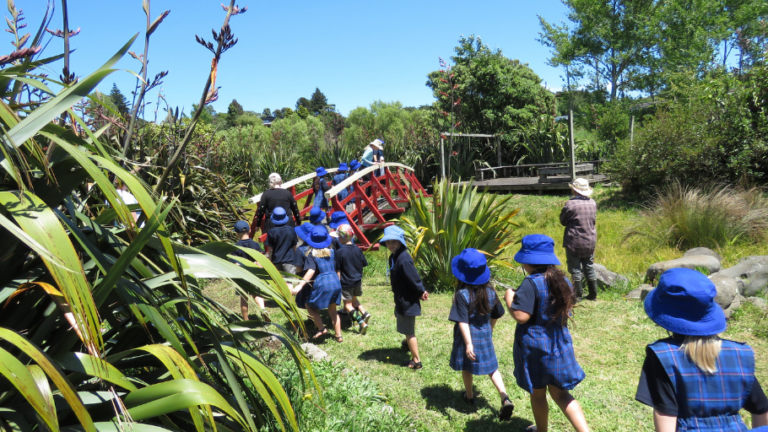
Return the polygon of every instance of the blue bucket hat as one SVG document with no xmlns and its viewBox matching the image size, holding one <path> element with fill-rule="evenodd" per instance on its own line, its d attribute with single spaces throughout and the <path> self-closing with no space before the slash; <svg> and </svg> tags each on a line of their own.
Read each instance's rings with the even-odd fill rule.
<svg viewBox="0 0 768 432">
<path fill-rule="evenodd" d="M 307 237 L 310 233 L 312 229 L 315 225 L 310 222 L 306 222 L 301 225 L 294 228 L 295 234 L 296 232 L 297 237 L 306 243 L 307 241 Z"/>
<path fill-rule="evenodd" d="M 250 231 L 250 227 L 248 223 L 245 221 L 241 220 L 236 222 L 234 226 L 234 230 L 239 233 Z"/>
<path fill-rule="evenodd" d="M 459 255 L 453 258 L 451 263 L 453 275 L 460 281 L 472 285 L 482 285 L 487 283 L 490 279 L 490 270 L 487 264 L 487 260 L 485 255 L 476 249 L 472 248 L 466 248 Z"/>
<path fill-rule="evenodd" d="M 316 169 L 316 173 L 317 177 L 321 177 L 327 175 L 328 173 L 325 169 L 324 167 L 319 167 Z"/>
<path fill-rule="evenodd" d="M 561 263 L 554 252 L 554 240 L 548 236 L 540 234 L 526 235 L 521 241 L 522 247 L 516 254 L 514 258 L 517 263 L 533 265 L 560 265 Z"/>
<path fill-rule="evenodd" d="M 284 208 L 280 207 L 276 207 L 272 212 L 270 219 L 274 225 L 279 226 L 283 225 L 287 223 L 289 219 L 287 214 Z"/>
<path fill-rule="evenodd" d="M 724 332 L 727 326 L 723 310 L 714 300 L 717 290 L 713 282 L 700 272 L 691 269 L 681 268 L 675 268 L 665 271 L 661 276 L 657 287 L 651 291 L 644 301 L 645 312 L 656 324 L 669 331 L 677 334 L 689 336 L 711 336 Z"/>
<path fill-rule="evenodd" d="M 316 249 L 323 249 L 328 247 L 332 242 L 332 238 L 329 233 L 327 229 L 323 226 L 314 226 L 310 232 L 306 239 L 306 243 L 310 246 Z"/>
<path fill-rule="evenodd" d="M 310 211 L 309 215 L 309 221 L 313 224 L 318 224 L 322 222 L 322 221 L 325 217 L 325 213 L 319 207 L 315 207 L 313 206 Z"/>
<path fill-rule="evenodd" d="M 346 172 L 348 171 L 348 167 L 347 164 L 342 162 L 342 163 L 339 164 L 337 172 Z"/>
<path fill-rule="evenodd" d="M 360 163 L 356 160 L 352 160 L 349 164 L 349 168 L 352 170 L 356 170 L 359 169 L 360 165 Z"/>
<path fill-rule="evenodd" d="M 403 229 L 397 226 L 393 226 L 385 227 L 383 236 L 379 243 L 384 243 L 389 240 L 396 240 L 401 242 L 406 247 L 405 233 Z"/>
<path fill-rule="evenodd" d="M 341 211 L 337 211 L 332 213 L 331 218 L 329 225 L 332 229 L 336 229 L 339 225 L 345 224 L 349 225 L 350 224 L 345 213 Z"/>
</svg>

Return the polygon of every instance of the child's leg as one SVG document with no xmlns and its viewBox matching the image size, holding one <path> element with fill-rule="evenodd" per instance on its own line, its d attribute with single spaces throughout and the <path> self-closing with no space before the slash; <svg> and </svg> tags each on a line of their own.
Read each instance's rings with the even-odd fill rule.
<svg viewBox="0 0 768 432">
<path fill-rule="evenodd" d="M 248 313 L 248 309 L 249 309 L 247 297 L 241 296 L 240 299 L 240 303 L 241 311 L 243 318 L 246 322 L 249 318 Z"/>
<path fill-rule="evenodd" d="M 501 397 L 502 401 L 508 397 L 503 379 L 501 374 L 498 369 L 489 375 L 493 383 L 497 389 Z"/>
<path fill-rule="evenodd" d="M 339 316 L 338 316 L 335 303 L 330 303 L 328 307 L 328 313 L 330 317 L 335 333 L 336 337 L 341 337 L 341 321 Z"/>
<path fill-rule="evenodd" d="M 312 319 L 318 331 L 319 332 L 323 332 L 325 329 L 325 327 L 320 316 L 319 311 L 319 310 L 307 306 L 306 309 L 308 313 Z"/>
<path fill-rule="evenodd" d="M 353 307 L 359 311 L 362 315 L 365 315 L 367 311 L 360 303 L 357 297 L 353 297 Z"/>
<path fill-rule="evenodd" d="M 265 302 L 264 298 L 258 296 L 254 296 L 254 300 L 256 304 L 261 308 L 259 309 L 265 309 Z"/>
<path fill-rule="evenodd" d="M 561 409 L 577 432 L 589 432 L 590 430 L 586 422 L 582 409 L 579 404 L 567 390 L 562 390 L 554 386 L 548 386 L 550 394 L 560 409 Z"/>
<path fill-rule="evenodd" d="M 344 300 L 344 309 L 348 311 L 349 312 L 353 312 L 355 309 L 353 300 Z"/>
<path fill-rule="evenodd" d="M 408 344 L 409 349 L 412 354 L 412 359 L 414 363 L 420 363 L 420 359 L 419 355 L 417 339 L 414 333 L 406 336 L 407 346 Z"/>
<path fill-rule="evenodd" d="M 462 378 L 465 386 L 466 394 L 466 398 L 470 399 L 474 398 L 473 387 L 473 376 L 471 372 L 467 370 L 462 370 Z"/>
<path fill-rule="evenodd" d="M 548 406 L 546 396 L 546 387 L 541 389 L 533 389 L 533 392 L 530 397 L 531 399 L 531 405 L 534 417 L 534 420 L 537 427 L 537 432 L 547 432 L 548 424 Z"/>
</svg>

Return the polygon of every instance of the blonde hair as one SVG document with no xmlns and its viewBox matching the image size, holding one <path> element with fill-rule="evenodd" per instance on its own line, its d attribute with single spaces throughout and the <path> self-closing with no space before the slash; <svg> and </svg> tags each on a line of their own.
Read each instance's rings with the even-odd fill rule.
<svg viewBox="0 0 768 432">
<path fill-rule="evenodd" d="M 329 248 L 317 249 L 310 246 L 307 250 L 306 255 L 309 256 L 310 254 L 314 257 L 319 258 L 328 258 L 331 256 L 331 252 Z"/>
<path fill-rule="evenodd" d="M 716 334 L 711 336 L 685 336 L 681 349 L 684 349 L 686 355 L 699 369 L 708 374 L 713 374 L 717 372 L 717 362 L 721 349 L 721 341 Z"/>
</svg>

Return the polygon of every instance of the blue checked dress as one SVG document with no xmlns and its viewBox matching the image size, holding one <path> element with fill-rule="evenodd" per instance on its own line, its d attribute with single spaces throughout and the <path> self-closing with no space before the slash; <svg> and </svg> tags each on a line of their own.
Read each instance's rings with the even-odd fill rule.
<svg viewBox="0 0 768 432">
<path fill-rule="evenodd" d="M 501 317 L 504 311 L 503 307 L 493 308 L 498 302 L 496 292 L 492 289 L 486 288 L 489 301 L 492 309 L 498 309 L 502 313 L 495 313 L 495 310 L 485 316 L 475 313 L 469 315 L 468 321 L 472 343 L 476 360 L 472 361 L 466 357 L 466 345 L 457 322 L 454 328 L 453 346 L 450 359 L 450 366 L 454 371 L 468 370 L 474 375 L 489 375 L 499 369 L 492 338 L 493 334 L 490 321 Z M 471 303 L 469 290 L 461 288 L 456 295 L 462 297 L 468 308 Z M 455 317 L 452 309 L 451 318 Z"/>
<path fill-rule="evenodd" d="M 325 209 L 329 207 L 328 201 L 324 194 L 324 192 L 330 189 L 330 188 L 325 179 L 321 179 L 319 183 L 319 188 L 314 198 L 313 205 L 315 208 Z"/>
<path fill-rule="evenodd" d="M 311 284 L 305 284 L 301 291 L 296 295 L 295 300 L 297 307 L 302 308 L 306 308 L 306 303 L 311 291 Z M 309 246 L 303 245 L 298 247 L 299 252 L 302 256 L 305 261 L 306 259 L 306 252 Z M 303 273 L 306 273 L 306 269 L 304 269 Z M 298 276 L 303 277 L 303 274 Z"/>
<path fill-rule="evenodd" d="M 535 389 L 544 388 L 548 385 L 552 385 L 562 390 L 571 390 L 584 379 L 586 375 L 576 360 L 571 337 L 568 328 L 550 319 L 546 313 L 549 301 L 549 294 L 544 274 L 533 274 L 526 277 L 534 283 L 537 290 L 537 299 L 535 309 L 529 321 L 524 324 L 517 324 L 513 351 L 514 365 L 514 374 L 518 386 L 530 393 Z"/>
<path fill-rule="evenodd" d="M 742 420 L 739 411 L 744 405 L 753 387 L 755 378 L 755 363 L 753 350 L 748 345 L 727 340 L 722 340 L 721 352 L 717 361 L 717 372 L 712 375 L 705 374 L 689 359 L 679 345 L 668 340 L 659 340 L 649 346 L 657 356 L 668 375 L 675 390 L 678 406 L 677 431 L 698 431 L 703 432 L 726 431 L 748 431 L 747 427 Z"/>
<path fill-rule="evenodd" d="M 333 185 L 335 186 L 341 183 L 347 179 L 348 175 L 344 173 L 342 173 L 334 176 L 332 180 Z M 338 193 L 337 196 L 338 200 L 340 201 L 346 198 L 349 194 L 349 190 L 350 189 L 346 188 L 345 189 Z"/>
<path fill-rule="evenodd" d="M 329 304 L 333 302 L 338 306 L 341 302 L 342 295 L 340 282 L 336 273 L 335 262 L 335 251 L 330 247 L 331 256 L 327 258 L 312 257 L 317 267 L 309 297 L 306 302 L 306 306 L 314 309 L 323 310 L 328 308 Z"/>
</svg>

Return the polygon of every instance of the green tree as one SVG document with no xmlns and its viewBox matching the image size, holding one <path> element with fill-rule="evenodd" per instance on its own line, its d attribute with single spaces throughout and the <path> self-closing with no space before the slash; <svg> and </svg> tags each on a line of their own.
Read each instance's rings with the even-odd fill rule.
<svg viewBox="0 0 768 432">
<path fill-rule="evenodd" d="M 311 104 L 307 108 L 311 113 L 316 115 L 325 110 L 328 106 L 328 101 L 326 97 L 317 87 L 315 91 L 312 95 L 309 102 Z"/>
<path fill-rule="evenodd" d="M 206 105 L 199 118 L 200 122 L 208 124 L 213 124 L 217 114 L 214 108 L 210 105 Z M 197 104 L 193 103 L 192 108 L 192 113 L 196 112 L 197 108 Z"/>
<path fill-rule="evenodd" d="M 243 114 L 244 110 L 242 106 L 234 99 L 229 105 L 227 112 L 226 120 L 226 124 L 227 128 L 236 126 L 237 122 L 237 118 Z"/>
<path fill-rule="evenodd" d="M 119 89 L 114 82 L 109 95 L 109 98 L 116 111 L 125 119 L 129 118 L 130 112 L 130 105 L 127 99 Z"/>
<path fill-rule="evenodd" d="M 254 112 L 250 111 L 247 111 L 241 115 L 237 117 L 236 122 L 236 126 L 248 126 L 261 125 L 263 122 L 260 116 Z"/>
<path fill-rule="evenodd" d="M 298 111 L 300 107 L 304 107 L 308 109 L 310 109 L 312 105 L 310 100 L 304 97 L 301 97 L 297 100 L 296 105 L 296 111 Z"/>
<path fill-rule="evenodd" d="M 269 108 L 264 108 L 264 109 L 261 115 L 262 118 L 267 117 L 272 117 L 273 114 Z M 275 110 L 278 111 L 280 110 Z"/>
<path fill-rule="evenodd" d="M 289 107 L 285 107 L 282 109 L 282 113 L 283 117 L 281 118 L 286 118 L 286 119 L 292 116 L 295 112 Z"/>
<path fill-rule="evenodd" d="M 306 119 L 310 114 L 309 110 L 305 107 L 306 106 L 300 105 L 297 111 L 298 115 L 301 119 Z"/>
<path fill-rule="evenodd" d="M 541 80 L 529 66 L 505 57 L 500 49 L 493 51 L 478 37 L 472 36 L 459 38 L 459 44 L 455 49 L 456 55 L 451 58 L 455 64 L 450 68 L 454 76 L 456 103 L 460 103 L 460 112 L 458 117 L 461 123 L 458 130 L 479 133 L 502 133 L 509 132 L 520 124 L 530 123 L 541 109 L 554 101 L 554 95 L 541 85 Z M 443 114 L 451 111 L 451 98 L 439 97 L 450 92 L 449 86 L 440 70 L 429 73 L 426 85 L 432 89 L 434 95 L 438 100 L 435 105 Z"/>
</svg>

